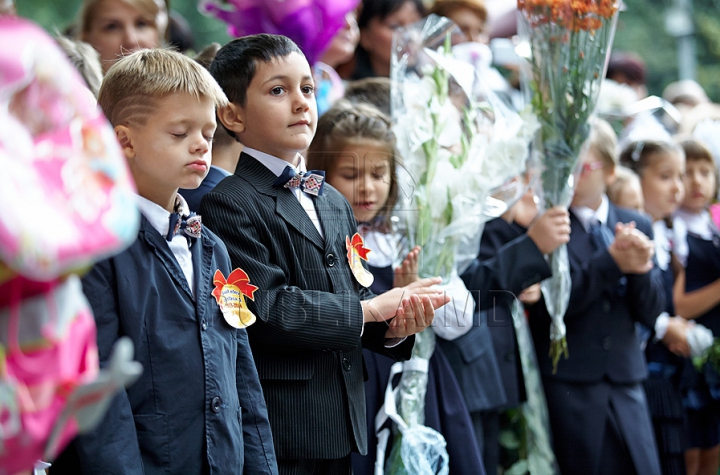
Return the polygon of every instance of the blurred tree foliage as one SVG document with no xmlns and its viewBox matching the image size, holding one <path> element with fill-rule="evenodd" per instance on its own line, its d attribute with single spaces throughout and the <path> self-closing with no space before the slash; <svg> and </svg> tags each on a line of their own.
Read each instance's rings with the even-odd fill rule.
<svg viewBox="0 0 720 475">
<path fill-rule="evenodd" d="M 665 31 L 665 20 L 668 8 L 673 5 L 674 0 L 625 0 L 626 10 L 620 14 L 613 50 L 634 51 L 646 60 L 648 71 L 648 89 L 650 94 L 660 95 L 666 85 L 679 79 L 677 64 L 677 40 Z M 698 70 L 695 78 L 705 89 L 712 100 L 720 103 L 720 0 L 693 0 Z"/>
<path fill-rule="evenodd" d="M 676 39 L 665 32 L 665 18 L 667 9 L 673 5 L 674 0 L 625 0 L 626 8 L 620 15 L 614 46 L 614 50 L 635 51 L 644 58 L 648 67 L 648 89 L 651 94 L 660 95 L 667 84 L 678 79 L 676 51 Z M 720 102 L 720 0 L 694 0 L 694 16 L 698 62 L 697 79 L 714 101 Z M 72 23 L 80 4 L 80 0 L 16 0 L 18 10 L 21 15 L 32 19 L 49 29 L 57 28 L 62 30 Z M 229 40 L 224 24 L 199 13 L 196 0 L 170 0 L 172 8 L 185 17 L 192 26 L 197 50 L 214 40 L 222 44 Z"/>
</svg>

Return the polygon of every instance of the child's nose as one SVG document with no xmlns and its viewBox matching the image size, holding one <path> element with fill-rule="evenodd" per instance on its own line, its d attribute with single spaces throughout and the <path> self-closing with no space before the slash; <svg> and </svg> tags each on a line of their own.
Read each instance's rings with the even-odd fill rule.
<svg viewBox="0 0 720 475">
<path fill-rule="evenodd" d="M 204 155 L 209 151 L 210 147 L 209 143 L 201 133 L 195 136 L 193 141 L 191 145 L 191 153 L 197 154 Z"/>
<path fill-rule="evenodd" d="M 303 93 L 297 93 L 295 101 L 295 112 L 307 112 L 310 106 L 308 98 L 307 99 Z"/>
</svg>

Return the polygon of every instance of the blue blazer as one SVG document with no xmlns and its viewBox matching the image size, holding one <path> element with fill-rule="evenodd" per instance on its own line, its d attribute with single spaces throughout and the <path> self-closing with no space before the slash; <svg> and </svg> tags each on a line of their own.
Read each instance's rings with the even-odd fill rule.
<svg viewBox="0 0 720 475">
<path fill-rule="evenodd" d="M 576 382 L 598 382 L 606 378 L 615 383 L 629 384 L 642 382 L 647 376 L 646 364 L 635 333 L 635 322 L 639 322 L 649 328 L 654 328 L 655 319 L 666 308 L 661 271 L 657 266 L 645 274 L 624 276 L 607 250 L 594 250 L 590 235 L 571 212 L 571 237 L 568 247 L 572 283 L 570 300 L 565 319 L 569 359 L 560 358 L 556 375 L 552 375 L 552 365 L 549 356 L 549 338 L 550 318 L 544 304 L 534 305 L 529 322 L 535 343 L 541 374 L 561 380 Z M 635 220 L 638 229 L 652 239 L 653 233 L 649 220 L 636 212 L 610 205 L 607 225 L 613 232 L 617 222 L 628 223 Z M 621 295 L 618 290 L 618 283 L 623 276 L 627 279 L 626 289 Z"/>
<path fill-rule="evenodd" d="M 198 212 L 200 208 L 201 201 L 205 194 L 212 190 L 225 178 L 230 175 L 223 170 L 215 166 L 211 166 L 208 173 L 197 189 L 180 189 L 179 192 L 185 199 L 190 210 Z"/>
<path fill-rule="evenodd" d="M 268 408 L 277 456 L 281 459 L 330 459 L 344 457 L 352 451 L 367 453 L 367 437 L 362 346 L 395 359 L 409 358 L 414 342 L 414 336 L 392 348 L 385 348 L 386 322 L 363 324 L 361 301 L 374 296 L 369 290 L 359 285 L 352 273 L 347 259 L 346 240 L 357 232 L 357 225 L 350 205 L 343 196 L 326 183 L 322 195 L 313 199 L 323 231 L 322 237 L 291 190 L 273 185 L 277 177 L 261 163 L 249 155 L 242 153 L 234 176 L 227 178 L 203 198 L 201 212 L 204 222 L 225 240 L 234 266 L 243 268 L 260 289 L 249 306 L 259 319 L 248 332 Z"/>
<path fill-rule="evenodd" d="M 490 250 L 482 247 L 489 246 L 484 234 L 479 255 L 461 277 L 476 300 L 476 310 L 472 327 L 469 332 L 452 341 L 437 339 L 446 356 L 462 390 L 468 409 L 472 412 L 491 410 L 506 406 L 518 400 L 518 388 L 512 393 L 506 392 L 506 379 L 518 379 L 517 360 L 513 351 L 508 351 L 505 345 L 494 346 L 494 333 L 498 333 L 507 338 L 514 339 L 514 328 L 508 303 L 524 289 L 550 275 L 550 268 L 534 242 L 528 236 L 519 236 L 507 243 Z M 505 357 L 508 352 L 513 360 Z M 498 352 L 502 352 L 502 357 L 498 359 Z"/>
<path fill-rule="evenodd" d="M 104 420 L 95 431 L 78 437 L 69 450 L 77 452 L 79 468 L 63 462 L 53 466 L 52 473 L 165 475 L 170 474 L 276 474 L 277 468 L 266 408 L 245 330 L 236 330 L 226 323 L 213 296 L 213 275 L 218 269 L 227 277 L 231 269 L 225 245 L 204 226 L 201 238 L 191 245 L 195 282 L 195 297 L 191 292 L 184 275 L 164 238 L 142 216 L 138 239 L 127 249 L 113 257 L 96 264 L 83 280 L 83 289 L 91 305 L 97 324 L 97 337 L 101 366 L 107 362 L 114 342 L 121 336 L 129 336 L 135 345 L 135 359 L 143 365 L 144 371 L 138 381 L 114 399 Z"/>
</svg>

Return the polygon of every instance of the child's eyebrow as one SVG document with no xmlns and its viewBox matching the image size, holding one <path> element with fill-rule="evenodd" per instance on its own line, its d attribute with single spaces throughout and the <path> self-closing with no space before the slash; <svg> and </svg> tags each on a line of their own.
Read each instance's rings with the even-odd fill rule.
<svg viewBox="0 0 720 475">
<path fill-rule="evenodd" d="M 266 80 L 263 84 L 266 84 L 273 81 L 280 80 L 285 81 L 290 80 L 290 77 L 285 75 L 276 75 Z M 309 81 L 313 80 L 312 76 L 308 75 L 302 77 L 302 82 Z"/>
</svg>

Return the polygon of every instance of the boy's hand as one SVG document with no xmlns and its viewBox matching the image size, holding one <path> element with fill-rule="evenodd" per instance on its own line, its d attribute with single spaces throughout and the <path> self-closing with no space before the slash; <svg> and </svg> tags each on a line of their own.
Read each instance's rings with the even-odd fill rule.
<svg viewBox="0 0 720 475">
<path fill-rule="evenodd" d="M 549 254 L 562 244 L 569 242 L 570 236 L 570 220 L 568 210 L 564 207 L 557 206 L 548 210 L 533 223 L 528 230 L 527 234 L 536 245 L 542 254 Z"/>
<path fill-rule="evenodd" d="M 408 298 L 403 299 L 402 305 L 396 311 L 395 318 L 391 321 L 388 329 L 385 335 L 386 339 L 404 338 L 420 332 L 429 326 L 432 322 L 434 318 L 434 311 L 431 299 L 428 295 L 419 296 L 417 295 L 412 295 Z"/>
<path fill-rule="evenodd" d="M 523 290 L 518 297 L 521 302 L 526 305 L 533 305 L 539 301 L 541 296 L 541 287 L 539 283 L 537 283 Z"/>
<path fill-rule="evenodd" d="M 432 308 L 438 308 L 444 305 L 450 301 L 450 297 L 438 289 L 435 285 L 440 284 L 442 280 L 438 277 L 418 280 L 404 287 L 400 287 L 392 289 L 369 300 L 360 302 L 363 308 L 364 323 L 385 321 L 394 317 L 398 309 L 403 306 L 403 299 L 415 294 L 429 297 Z"/>
<path fill-rule="evenodd" d="M 635 228 L 634 223 L 627 225 L 620 223 L 616 226 L 615 242 L 607 249 L 623 274 L 644 274 L 650 271 L 653 266 L 652 258 L 654 254 L 654 244 L 644 234 Z"/>
<path fill-rule="evenodd" d="M 403 287 L 419 280 L 418 271 L 419 266 L 418 263 L 418 259 L 421 247 L 416 246 L 409 252 L 399 268 L 394 270 L 394 280 L 393 287 Z"/>
</svg>

